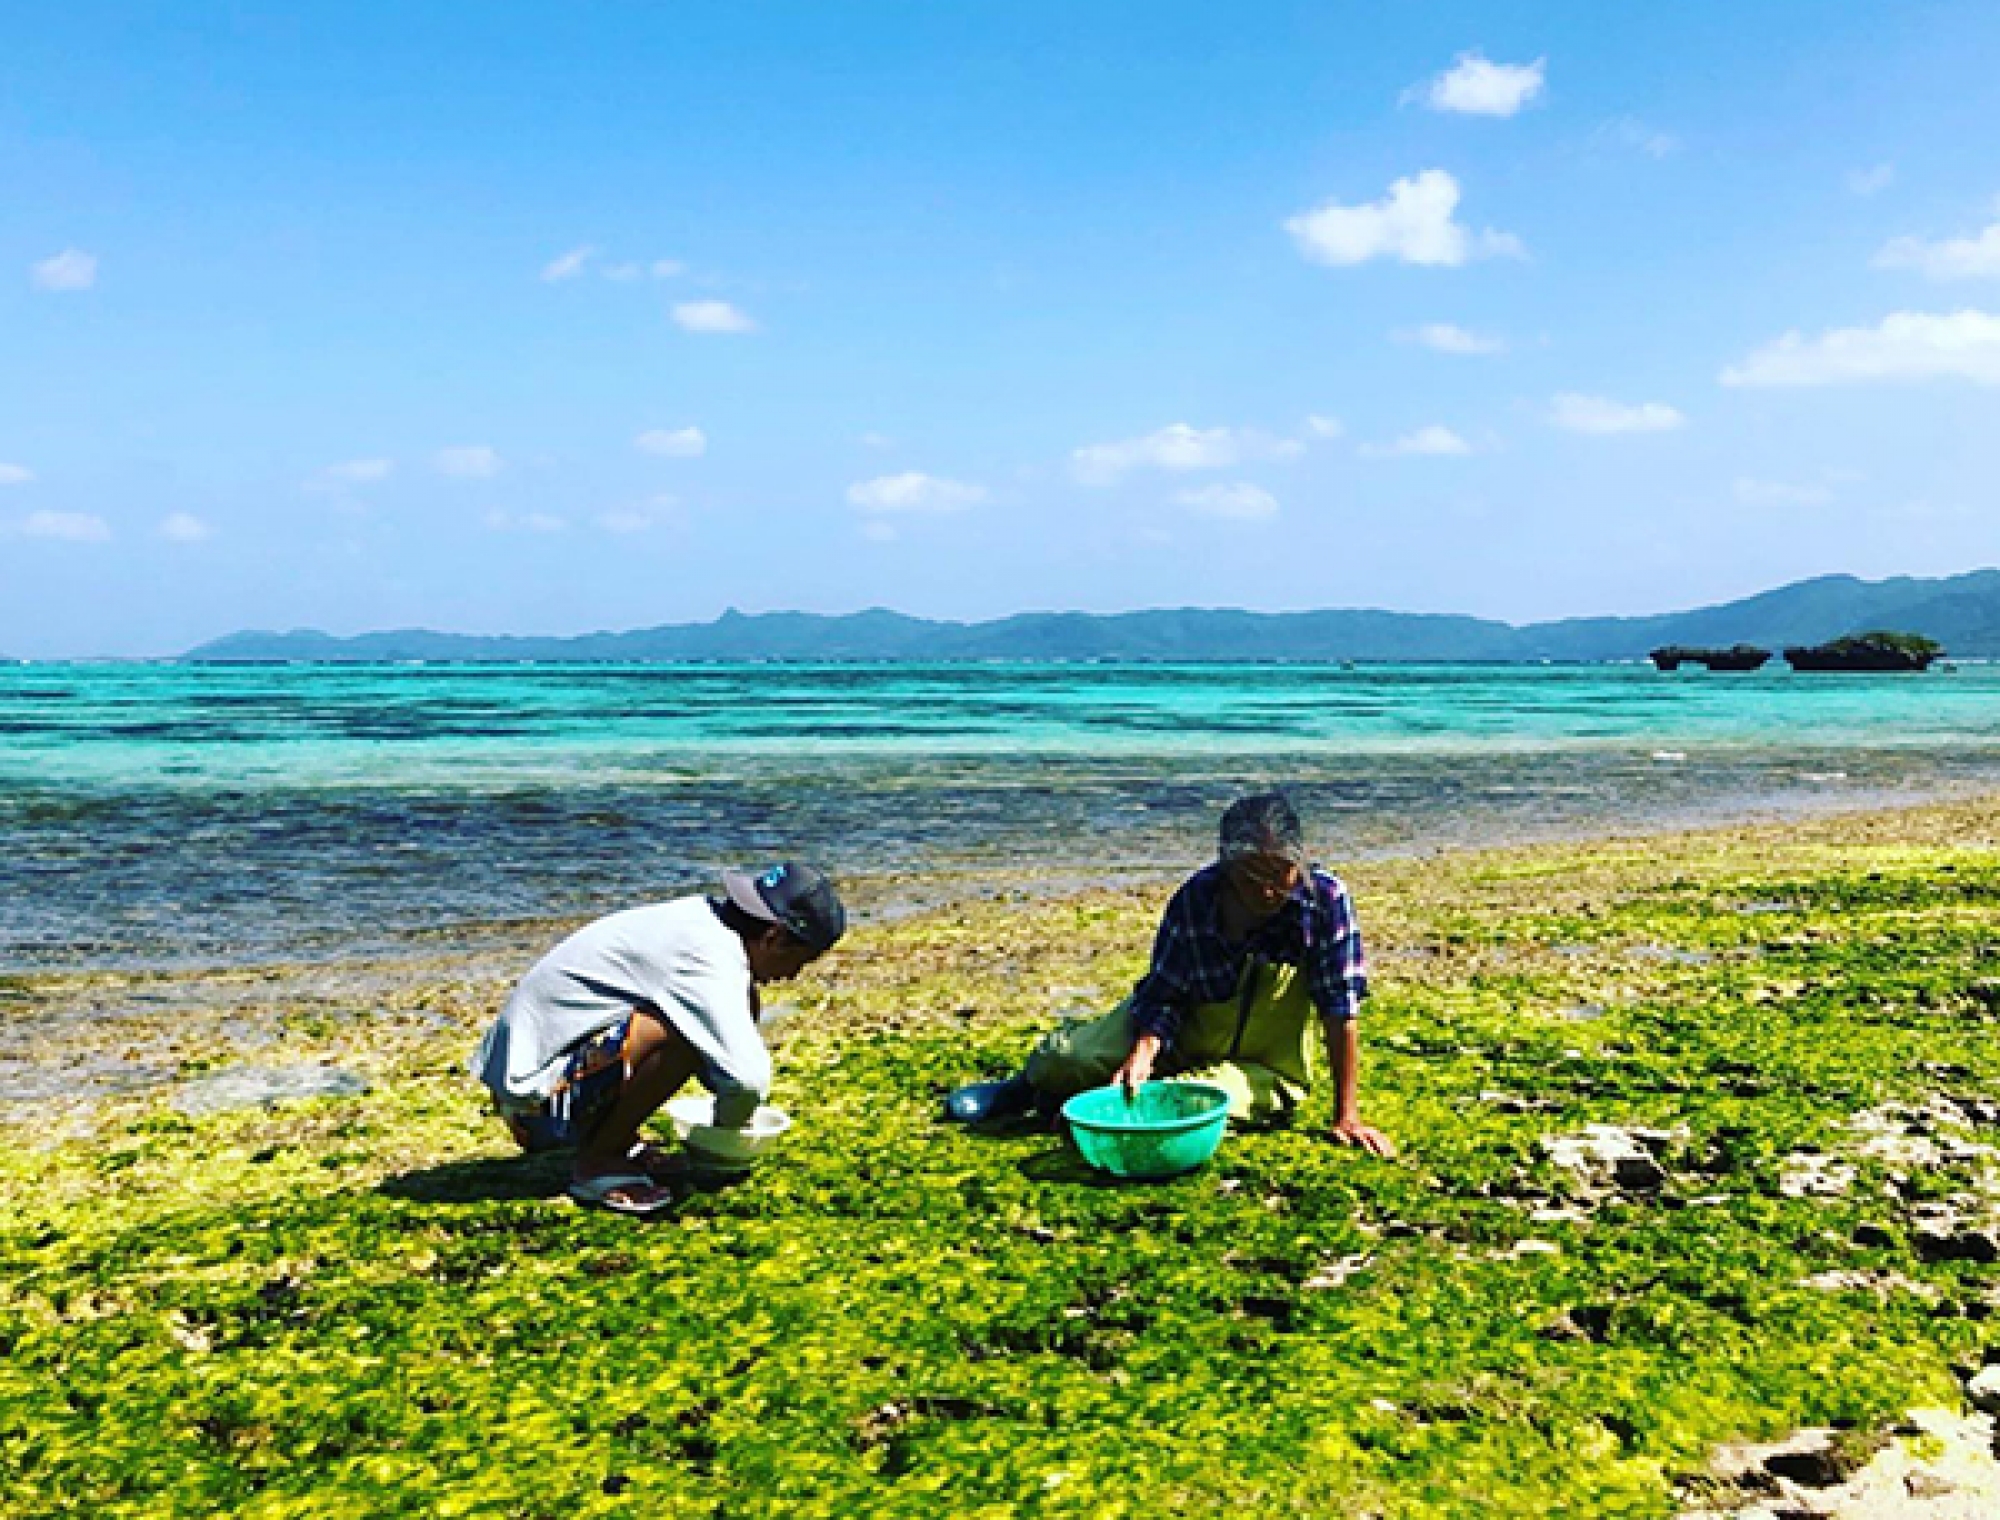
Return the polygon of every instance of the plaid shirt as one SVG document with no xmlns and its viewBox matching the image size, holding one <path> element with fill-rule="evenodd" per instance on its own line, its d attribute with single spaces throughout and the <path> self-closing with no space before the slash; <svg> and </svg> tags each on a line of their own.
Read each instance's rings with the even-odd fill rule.
<svg viewBox="0 0 2000 1520">
<path fill-rule="evenodd" d="M 1246 961 L 1253 954 L 1265 962 L 1305 967 L 1312 1001 L 1324 1017 L 1345 1020 L 1356 1016 L 1367 989 L 1365 953 L 1350 897 L 1340 880 L 1314 866 L 1275 914 L 1237 944 L 1223 940 L 1220 905 L 1225 883 L 1221 866 L 1214 863 L 1191 876 L 1168 903 L 1156 940 L 1150 970 L 1135 988 L 1130 1004 L 1135 1032 L 1155 1034 L 1170 1046 L 1183 1015 L 1195 1006 L 1229 1000 L 1238 993 Z"/>
</svg>

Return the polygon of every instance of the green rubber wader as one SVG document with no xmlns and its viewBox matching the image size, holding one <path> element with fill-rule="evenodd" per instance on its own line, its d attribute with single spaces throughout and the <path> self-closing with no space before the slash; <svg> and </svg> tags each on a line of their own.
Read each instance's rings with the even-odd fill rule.
<svg viewBox="0 0 2000 1520">
<path fill-rule="evenodd" d="M 1306 979 L 1297 968 L 1252 960 L 1248 961 L 1235 999 L 1198 1006 L 1184 1017 L 1172 1046 L 1163 1057 L 1155 1075 L 1168 1080 L 1201 1080 L 1224 1088 L 1230 1094 L 1232 1119 L 1253 1124 L 1288 1124 L 1311 1085 L 1313 1061 L 1309 1048 L 1310 1031 L 1317 1027 Z M 1023 1075 L 1044 1097 L 1058 1102 L 1078 1092 L 1109 1083 L 1130 1052 L 1134 1038 L 1128 1000 L 1098 1018 L 1068 1021 L 1043 1039 L 1028 1058 Z"/>
</svg>

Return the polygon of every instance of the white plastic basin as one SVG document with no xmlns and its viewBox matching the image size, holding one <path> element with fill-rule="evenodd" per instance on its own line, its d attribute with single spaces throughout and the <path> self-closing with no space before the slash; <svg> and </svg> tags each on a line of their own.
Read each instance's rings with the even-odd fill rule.
<svg viewBox="0 0 2000 1520">
<path fill-rule="evenodd" d="M 792 1120 L 784 1109 L 770 1105 L 760 1106 L 741 1130 L 714 1126 L 714 1099 L 707 1095 L 690 1095 L 669 1100 L 664 1110 L 691 1155 L 700 1162 L 725 1169 L 748 1169 L 790 1128 Z"/>
</svg>

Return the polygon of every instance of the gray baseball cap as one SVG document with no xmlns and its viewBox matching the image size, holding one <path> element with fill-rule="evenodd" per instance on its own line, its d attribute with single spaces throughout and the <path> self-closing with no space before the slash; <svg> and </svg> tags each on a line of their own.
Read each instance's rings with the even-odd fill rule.
<svg viewBox="0 0 2000 1520">
<path fill-rule="evenodd" d="M 823 954 L 841 938 L 846 928 L 845 910 L 830 879 L 813 866 L 789 860 L 757 873 L 725 869 L 721 880 L 730 901 L 753 918 L 779 925 L 818 954 Z"/>
</svg>

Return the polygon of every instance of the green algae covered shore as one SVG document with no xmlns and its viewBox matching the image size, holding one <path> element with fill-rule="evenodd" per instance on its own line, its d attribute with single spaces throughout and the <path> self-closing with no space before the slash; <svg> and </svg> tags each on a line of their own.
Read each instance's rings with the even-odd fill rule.
<svg viewBox="0 0 2000 1520">
<path fill-rule="evenodd" d="M 951 1083 L 1009 1067 L 1053 1015 L 1113 1000 L 1140 970 L 1166 886 L 1006 891 L 865 925 L 787 997 L 777 1098 L 798 1117 L 782 1153 L 752 1178 L 649 1226 L 577 1209 L 560 1196 L 561 1165 L 514 1160 L 460 1067 L 499 995 L 553 934 L 538 924 L 510 944 L 403 965 L 181 976 L 53 976 L 0 982 L 10 1061 L 66 1093 L 0 1112 L 0 1488 L 8 1515 L 348 1516 L 1668 1515 L 1736 1511 L 1796 1480 L 1831 1487 L 1886 1451 L 1925 1454 L 1912 1409 L 1963 1409 L 2000 1337 L 2000 845 L 2000 799 L 1791 824 L 1381 862 L 1348 871 L 1375 959 L 1364 1051 L 1364 1112 L 1405 1147 L 1393 1164 L 1328 1145 L 1322 1104 L 1292 1133 L 1233 1135 L 1210 1167 L 1165 1185 L 1102 1184 L 1047 1134 L 969 1135 L 934 1118 Z M 1781 1439 L 1805 1427 L 1830 1432 L 1790 1469 L 1717 1465 L 1725 1442 Z M 335 1074 L 270 1107 L 231 1104 L 233 1071 Z M 1985 1502 L 1933 1474 L 1910 1503 Z"/>
</svg>

